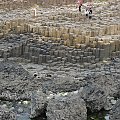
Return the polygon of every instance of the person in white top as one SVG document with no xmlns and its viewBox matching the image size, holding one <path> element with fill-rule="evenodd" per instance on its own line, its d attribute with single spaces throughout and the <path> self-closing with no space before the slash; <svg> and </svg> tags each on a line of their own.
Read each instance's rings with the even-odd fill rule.
<svg viewBox="0 0 120 120">
<path fill-rule="evenodd" d="M 85 13 L 85 14 L 90 20 L 92 17 L 92 13 L 93 13 L 92 9 L 93 5 L 92 4 L 92 0 L 90 0 L 87 5 Z"/>
</svg>

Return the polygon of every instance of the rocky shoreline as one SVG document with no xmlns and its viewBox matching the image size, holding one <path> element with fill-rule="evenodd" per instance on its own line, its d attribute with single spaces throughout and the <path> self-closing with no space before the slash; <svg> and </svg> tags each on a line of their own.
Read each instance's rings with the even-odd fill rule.
<svg viewBox="0 0 120 120">
<path fill-rule="evenodd" d="M 54 5 L 47 8 L 36 7 L 38 17 L 33 17 L 28 9 L 24 10 L 16 9 L 6 13 L 5 11 L 0 14 L 0 53 L 0 120 L 120 120 L 120 28 L 119 19 L 120 15 L 119 11 L 120 1 L 116 0 L 117 1 L 110 2 L 96 3 L 94 7 L 94 12 L 92 20 L 86 19 L 84 14 L 79 14 L 75 5 L 54 6 Z M 14 15 L 23 19 L 15 20 Z"/>
<path fill-rule="evenodd" d="M 10 117 L 14 113 L 13 118 L 8 118 L 7 116 L 6 120 L 10 119 L 11 120 L 16 118 L 17 120 L 22 119 L 18 117 L 26 116 L 25 120 L 32 118 L 37 118 L 35 117 L 45 115 L 47 118 L 47 120 L 53 120 L 57 118 L 57 119 L 61 120 L 66 119 L 64 120 L 71 119 L 80 120 L 87 119 L 87 110 L 90 110 L 92 112 L 97 112 L 103 109 L 107 111 L 111 111 L 109 113 L 111 117 L 111 120 L 116 119 L 113 113 L 117 110 L 118 112 L 119 108 L 120 85 L 119 76 L 120 78 L 119 74 L 115 73 L 110 73 L 106 75 L 96 74 L 86 75 L 82 79 L 78 77 L 73 77 L 69 75 L 64 71 L 64 77 L 56 73 L 59 71 L 53 73 L 55 74 L 50 74 L 53 70 L 49 71 L 49 76 L 47 72 L 40 77 L 39 78 L 35 72 L 37 69 L 33 68 L 34 72 L 29 72 L 24 69 L 28 69 L 22 64 L 22 66 L 10 60 L 6 60 L 8 61 L 2 61 L 0 62 L 1 70 L 0 68 L 1 84 L 1 93 L 0 97 L 1 101 L 5 104 L 1 104 L 1 108 L 5 108 L 5 110 L 3 109 L 5 113 L 1 112 L 1 118 L 2 116 L 3 118 L 7 111 L 6 109 L 7 109 L 13 113 L 9 113 Z M 116 60 L 116 65 L 118 66 L 119 64 L 118 57 Z M 39 72 L 46 68 L 44 68 L 38 71 Z M 75 69 L 76 71 L 76 67 L 72 67 Z M 75 87 L 77 84 L 79 87 Z M 31 66 L 32 68 L 32 65 L 30 62 Z M 119 114 L 115 114 L 118 115 L 119 118 Z M 87 69 L 86 72 L 88 72 Z M 108 71 L 103 71 L 106 72 Z"/>
</svg>

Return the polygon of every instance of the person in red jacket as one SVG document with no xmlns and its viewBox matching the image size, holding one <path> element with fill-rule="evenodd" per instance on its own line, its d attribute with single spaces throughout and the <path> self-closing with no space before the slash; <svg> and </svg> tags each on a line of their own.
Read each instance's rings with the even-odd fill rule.
<svg viewBox="0 0 120 120">
<path fill-rule="evenodd" d="M 77 0 L 77 1 L 79 8 L 79 12 L 81 12 L 81 7 L 83 3 L 83 0 Z"/>
</svg>

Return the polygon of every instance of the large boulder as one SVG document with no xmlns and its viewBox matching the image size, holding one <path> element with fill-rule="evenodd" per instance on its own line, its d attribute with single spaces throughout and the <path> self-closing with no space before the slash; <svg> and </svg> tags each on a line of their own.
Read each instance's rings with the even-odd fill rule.
<svg viewBox="0 0 120 120">
<path fill-rule="evenodd" d="M 90 78 L 85 80 L 88 81 L 86 85 L 85 85 L 81 94 L 81 96 L 85 101 L 88 108 L 92 111 L 98 111 L 102 109 L 103 107 L 106 110 L 110 110 L 112 107 L 114 103 L 113 101 L 115 101 L 114 98 L 114 97 L 118 96 L 119 92 L 119 79 L 117 78 L 118 76 L 109 75 L 103 76 L 105 75 L 95 75 L 97 76 L 93 76 Z"/>
<path fill-rule="evenodd" d="M 89 80 L 89 82 L 92 82 L 93 86 L 95 84 L 96 85 L 101 88 L 103 89 L 101 90 L 104 90 L 106 95 L 115 96 L 118 94 L 119 90 L 120 80 L 119 82 L 120 76 L 119 74 L 115 74 L 111 73 L 110 75 L 100 75 L 102 74 L 92 76 Z"/>
<path fill-rule="evenodd" d="M 83 99 L 82 100 L 78 94 L 71 94 L 67 95 L 65 92 L 64 94 L 61 95 L 63 96 L 59 95 L 54 96 L 54 98 L 50 99 L 48 103 L 47 110 L 47 111 L 46 115 L 48 120 L 87 120 L 87 112 L 86 105 Z"/>
<path fill-rule="evenodd" d="M 92 111 L 98 111 L 104 107 L 106 103 L 107 97 L 107 96 L 104 90 L 101 90 L 103 89 L 99 87 L 92 84 L 88 84 L 88 85 L 84 87 L 82 93 L 81 91 L 81 96 L 85 101 L 88 108 Z"/>
</svg>

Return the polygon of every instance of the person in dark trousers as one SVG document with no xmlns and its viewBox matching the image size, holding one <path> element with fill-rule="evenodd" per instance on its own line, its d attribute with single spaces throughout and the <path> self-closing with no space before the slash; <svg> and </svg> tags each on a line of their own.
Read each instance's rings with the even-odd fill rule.
<svg viewBox="0 0 120 120">
<path fill-rule="evenodd" d="M 86 17 L 88 17 L 89 13 L 89 9 L 87 7 L 85 13 Z"/>
<path fill-rule="evenodd" d="M 92 9 L 90 7 L 89 12 L 89 19 L 93 18 L 92 17 Z"/>
<path fill-rule="evenodd" d="M 81 6 L 83 5 L 79 5 L 79 12 L 81 12 Z"/>
<path fill-rule="evenodd" d="M 85 14 L 86 14 L 86 18 L 87 16 L 90 20 L 92 17 L 92 12 L 93 14 L 92 7 L 92 0 L 90 0 L 87 6 Z"/>
<path fill-rule="evenodd" d="M 92 14 L 92 8 L 90 8 L 89 11 L 90 14 Z"/>
<path fill-rule="evenodd" d="M 93 5 L 91 4 L 93 4 L 93 0 L 89 0 L 89 19 L 93 18 L 92 17 L 92 13 L 93 13 L 92 9 Z"/>
<path fill-rule="evenodd" d="M 83 3 L 83 0 L 79 0 L 77 1 L 79 8 L 79 12 L 81 12 L 81 7 Z"/>
</svg>

